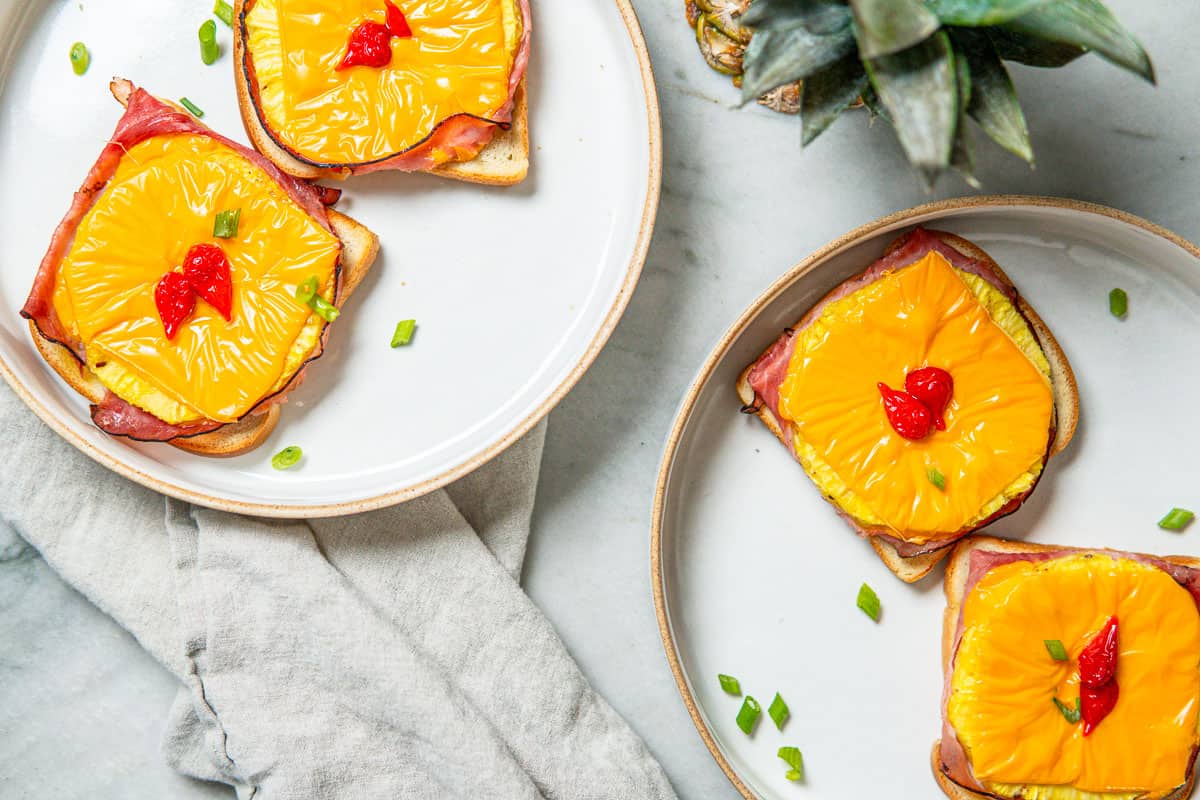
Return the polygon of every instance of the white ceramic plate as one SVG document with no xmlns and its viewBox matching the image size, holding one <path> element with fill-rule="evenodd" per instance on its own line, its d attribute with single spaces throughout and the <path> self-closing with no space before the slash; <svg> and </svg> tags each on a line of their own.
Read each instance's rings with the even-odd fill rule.
<svg viewBox="0 0 1200 800">
<path fill-rule="evenodd" d="M 222 59 L 210 68 L 201 64 L 196 33 L 211 2 L 189 6 L 158 0 L 130 0 L 120 3 L 0 0 L 0 240 L 4 246 L 0 283 L 0 372 L 35 411 L 62 436 L 98 461 L 157 490 L 214 507 L 273 516 L 333 515 L 383 506 L 427 492 L 477 467 L 531 428 L 573 385 L 607 340 L 634 288 L 648 244 L 660 186 L 660 145 L 657 100 L 644 43 L 628 0 L 534 2 L 534 36 L 530 76 L 532 168 L 526 183 L 511 189 L 486 188 L 422 175 L 378 174 L 347 181 L 341 208 L 381 235 L 382 256 L 336 326 L 326 355 L 310 369 L 304 386 L 292 395 L 276 431 L 263 447 L 237 458 L 213 461 L 158 444 L 136 444 L 106 436 L 91 425 L 85 402 L 53 375 L 36 353 L 18 313 L 51 234 L 121 113 L 106 87 L 111 76 L 123 76 L 167 99 L 187 96 L 205 111 L 204 123 L 245 142 L 234 96 L 229 30 L 219 23 Z M 279 474 L 268 465 L 272 453 L 295 443 L 307 454 L 301 468 Z M 392 351 L 388 344 L 397 320 L 415 317 L 420 326 L 412 347 Z M 76 39 L 91 47 L 92 67 L 82 79 L 72 74 L 67 53 Z"/>
<path fill-rule="evenodd" d="M 656 604 L 667 654 L 686 704 L 705 742 L 738 790 L 748 798 L 817 798 L 942 797 L 930 772 L 929 751 L 940 730 L 942 569 L 914 587 L 901 583 L 833 512 L 783 446 L 754 418 L 741 415 L 733 386 L 739 372 L 825 292 L 871 262 L 898 233 L 920 223 L 958 233 L 980 245 L 996 259 L 1053 330 L 1075 368 L 1081 397 L 1081 426 L 1068 451 L 1050 463 L 1039 489 L 1019 512 L 991 526 L 989 533 L 1064 545 L 1116 547 L 1159 554 L 1198 553 L 1195 531 L 1182 536 L 1161 531 L 1154 524 L 1171 506 L 1200 507 L 1200 428 L 1195 423 L 1195 399 L 1200 388 L 1200 250 L 1148 223 L 1108 209 L 1069 201 L 1000 197 L 952 201 L 914 209 L 858 229 L 814 255 L 770 288 L 725 335 L 686 396 L 666 448 L 655 505 L 652 551 Z M 752 738 L 734 725 L 740 701 L 721 692 L 717 673 L 734 674 L 765 709 L 777 690 L 790 705 L 792 719 L 780 734 L 765 715 Z M 807 776 L 803 789 L 787 782 L 775 751 L 784 743 L 802 748 Z M 880 625 L 873 624 L 854 604 L 863 580 L 875 587 L 885 607 Z M 1129 292 L 1129 315 L 1119 322 L 1108 311 L 1107 293 L 1117 285 Z"/>
</svg>

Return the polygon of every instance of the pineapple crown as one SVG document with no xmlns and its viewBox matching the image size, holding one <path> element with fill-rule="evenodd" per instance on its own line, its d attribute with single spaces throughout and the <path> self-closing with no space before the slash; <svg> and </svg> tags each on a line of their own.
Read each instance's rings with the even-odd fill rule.
<svg viewBox="0 0 1200 800">
<path fill-rule="evenodd" d="M 1059 67 L 1090 51 L 1154 84 L 1154 69 L 1144 49 L 1099 0 L 751 0 L 726 1 L 745 10 L 735 21 L 753 34 L 745 49 L 741 89 L 743 102 L 753 101 L 773 89 L 799 81 L 802 140 L 806 146 L 860 98 L 872 113 L 890 121 L 908 158 L 930 186 L 940 172 L 951 166 L 976 186 L 966 120 L 969 116 L 996 143 L 1032 164 L 1033 153 L 1026 122 L 1004 60 L 1040 67 Z M 701 5 L 723 5 L 712 0 Z"/>
</svg>

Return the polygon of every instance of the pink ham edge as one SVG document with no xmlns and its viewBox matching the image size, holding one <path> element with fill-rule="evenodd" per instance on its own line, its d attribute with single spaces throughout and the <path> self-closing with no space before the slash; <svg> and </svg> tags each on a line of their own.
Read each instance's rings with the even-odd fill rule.
<svg viewBox="0 0 1200 800">
<path fill-rule="evenodd" d="M 1132 560 L 1153 566 L 1164 571 L 1192 595 L 1194 601 L 1200 610 L 1200 570 L 1171 563 L 1162 559 L 1135 553 L 1103 549 L 1094 550 L 1069 548 L 1041 552 L 1019 553 L 990 551 L 981 547 L 971 552 L 968 564 L 968 572 L 951 647 L 951 653 L 945 673 L 941 705 L 943 726 L 939 749 L 940 767 L 945 776 L 962 787 L 989 796 L 995 796 L 984 788 L 974 776 L 964 749 L 948 718 L 948 708 L 954 664 L 963 631 L 963 610 L 967 598 L 983 576 L 989 571 L 1002 565 L 1023 561 L 1037 563 L 1077 553 L 1094 553 Z"/>
<path fill-rule="evenodd" d="M 324 201 L 328 196 L 322 189 L 284 173 L 261 155 L 208 129 L 188 114 L 177 110 L 126 81 L 116 81 L 117 88 L 128 93 L 126 108 L 112 136 L 74 197 L 70 208 L 55 230 L 48 249 L 41 262 L 29 295 L 20 313 L 33 322 L 44 337 L 68 348 L 82 364 L 85 360 L 83 345 L 65 330 L 53 306 L 53 293 L 59 267 L 72 246 L 77 228 L 115 173 L 121 158 L 130 147 L 158 135 L 191 134 L 207 136 L 234 150 L 271 176 L 295 202 L 327 230 L 333 232 Z M 171 425 L 130 404 L 110 391 L 100 403 L 91 407 L 92 422 L 108 433 L 145 441 L 165 441 L 212 431 L 225 424 L 209 420 L 181 425 Z M 303 380 L 302 368 L 282 391 L 263 400 L 250 413 L 260 413 L 272 404 L 286 402 L 286 394 Z M 321 355 L 328 329 L 325 325 L 318 348 L 310 359 Z M 335 297 L 341 297 L 341 276 L 339 267 Z"/>
<path fill-rule="evenodd" d="M 405 171 L 430 171 L 440 165 L 431 157 L 434 150 L 448 148 L 478 152 L 491 142 L 498 126 L 511 124 L 516 93 L 527 71 L 531 47 L 532 20 L 529 0 L 518 0 L 523 22 L 523 33 L 510 75 L 508 99 L 489 121 L 466 115 L 451 117 L 440 123 L 428 140 L 405 152 L 379 162 L 352 167 L 353 174 L 362 174 L 389 169 Z"/>
<path fill-rule="evenodd" d="M 753 366 L 748 376 L 748 381 L 757 398 L 775 417 L 784 433 L 789 449 L 794 451 L 791 434 L 791 425 L 779 414 L 779 390 L 786 376 L 794 349 L 796 335 L 817 319 L 826 306 L 878 280 L 885 274 L 915 262 L 930 252 L 939 252 L 956 268 L 981 277 L 1016 304 L 1018 298 L 1016 292 L 1002 281 L 989 265 L 968 256 L 922 228 L 918 226 L 903 237 L 900 245 L 876 261 L 862 273 L 834 289 L 805 314 L 796 327 L 786 330 Z M 885 533 L 866 529 L 838 507 L 837 512 L 860 536 L 881 538 L 893 546 L 900 557 L 909 558 L 930 553 L 951 546 L 955 540 L 934 540 L 918 545 Z M 1011 502 L 990 519 L 997 518 L 1013 511 Z"/>
</svg>

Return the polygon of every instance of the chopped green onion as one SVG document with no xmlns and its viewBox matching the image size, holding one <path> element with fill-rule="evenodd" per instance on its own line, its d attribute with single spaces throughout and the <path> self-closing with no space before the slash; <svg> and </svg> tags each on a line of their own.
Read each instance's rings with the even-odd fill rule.
<svg viewBox="0 0 1200 800">
<path fill-rule="evenodd" d="M 182 97 L 180 100 L 180 104 L 195 117 L 200 118 L 204 117 L 204 111 L 186 97 Z"/>
<path fill-rule="evenodd" d="M 1053 701 L 1055 705 L 1069 723 L 1074 724 L 1079 723 L 1081 716 L 1081 700 L 1078 696 L 1075 700 L 1075 706 L 1072 708 L 1063 703 L 1056 697 L 1053 697 Z"/>
<path fill-rule="evenodd" d="M 1183 529 L 1193 521 L 1195 515 L 1192 511 L 1180 508 L 1172 508 L 1169 513 L 1158 522 L 1158 526 L 1163 529 L 1173 531 L 1179 531 Z"/>
<path fill-rule="evenodd" d="M 70 49 L 70 59 L 74 73 L 78 76 L 85 74 L 90 65 L 90 54 L 88 48 L 81 42 L 75 42 Z"/>
<path fill-rule="evenodd" d="M 416 328 L 416 324 L 415 320 L 410 319 L 400 321 L 397 325 L 391 341 L 391 347 L 394 348 L 407 345 L 411 342 Z"/>
<path fill-rule="evenodd" d="M 213 237 L 218 238 L 231 239 L 237 236 L 239 227 L 241 208 L 222 211 L 216 214 L 214 224 Z"/>
<path fill-rule="evenodd" d="M 736 718 L 736 725 L 747 735 L 751 734 L 761 714 L 761 707 L 757 701 L 751 696 L 747 695 L 744 699 L 743 703 L 738 712 Z"/>
<path fill-rule="evenodd" d="M 778 692 L 776 693 L 768 708 L 768 714 L 775 724 L 778 730 L 782 730 L 785 723 L 790 715 L 790 711 L 786 703 Z"/>
<path fill-rule="evenodd" d="M 328 323 L 333 323 L 340 315 L 340 310 L 319 295 L 316 295 L 307 301 L 310 308 Z"/>
<path fill-rule="evenodd" d="M 790 781 L 800 781 L 803 777 L 803 759 L 801 751 L 797 747 L 785 746 L 778 749 L 777 753 L 778 757 L 786 763 L 791 769 L 786 773 L 785 777 Z"/>
<path fill-rule="evenodd" d="M 945 491 L 946 480 L 944 475 L 937 468 L 928 468 L 927 473 L 928 481 L 940 490 Z"/>
<path fill-rule="evenodd" d="M 719 674 L 718 679 L 722 690 L 729 694 L 740 697 L 741 693 L 740 683 L 737 678 L 723 674 Z"/>
<path fill-rule="evenodd" d="M 1053 660 L 1061 662 L 1067 661 L 1069 657 L 1067 652 L 1063 644 L 1060 640 L 1044 640 L 1044 644 L 1049 654 Z"/>
<path fill-rule="evenodd" d="M 300 460 L 303 454 L 302 449 L 297 446 L 289 446 L 274 455 L 271 461 L 272 467 L 277 470 L 286 470 L 295 466 Z"/>
<path fill-rule="evenodd" d="M 233 9 L 231 5 L 224 0 L 216 0 L 213 10 L 213 14 L 227 25 L 233 27 Z"/>
<path fill-rule="evenodd" d="M 1126 317 L 1128 306 L 1128 297 L 1125 291 L 1119 288 L 1113 288 L 1109 294 L 1109 304 L 1110 312 L 1114 317 L 1121 318 Z"/>
<path fill-rule="evenodd" d="M 211 65 L 219 58 L 220 52 L 219 46 L 216 41 L 216 25 L 214 21 L 210 19 L 204 22 L 200 27 L 198 31 L 202 60 L 205 65 Z"/>
<path fill-rule="evenodd" d="M 877 623 L 881 619 L 881 603 L 875 591 L 867 584 L 863 583 L 858 593 L 857 600 L 857 606 L 868 616 Z"/>
<path fill-rule="evenodd" d="M 312 275 L 299 284 L 296 290 L 295 295 L 296 299 L 302 303 L 308 304 L 316 294 L 318 287 L 318 276 Z"/>
</svg>

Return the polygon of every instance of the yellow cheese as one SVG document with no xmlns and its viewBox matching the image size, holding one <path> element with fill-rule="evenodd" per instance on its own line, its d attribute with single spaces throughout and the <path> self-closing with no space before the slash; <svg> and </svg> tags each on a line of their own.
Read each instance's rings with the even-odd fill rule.
<svg viewBox="0 0 1200 800">
<path fill-rule="evenodd" d="M 294 202 L 270 176 L 234 150 L 205 135 L 154 136 L 129 149 L 101 197 L 82 220 L 69 253 L 60 268 L 54 296 L 55 309 L 66 327 L 84 343 L 89 367 L 114 394 L 171 424 L 207 419 L 226 423 L 239 419 L 265 397 L 281 389 L 316 348 L 324 322 L 293 297 L 298 284 L 316 274 L 322 296 L 333 297 L 341 242 Z M 233 313 L 229 323 L 201 299 L 173 340 L 166 340 L 154 300 L 154 288 L 165 273 L 179 268 L 189 247 L 204 242 L 218 243 L 230 260 L 233 288 Z M 214 239 L 213 219 L 220 210 L 242 209 L 237 238 Z"/>
<path fill-rule="evenodd" d="M 424 141 L 442 121 L 461 113 L 490 120 L 510 100 L 509 81 L 523 31 L 523 22 L 515 0 L 400 0 L 396 4 L 406 17 L 414 36 L 391 39 L 392 61 L 386 68 L 362 66 L 339 70 L 351 33 L 363 21 L 385 22 L 384 0 L 255 0 L 246 16 L 247 48 L 252 57 L 265 122 L 282 144 L 305 159 L 320 164 L 369 163 L 404 151 Z M 438 161 L 452 159 L 454 152 L 439 152 Z"/>
<path fill-rule="evenodd" d="M 967 753 L 976 779 L 998 794 L 1046 800 L 1088 800 L 1089 794 L 1162 796 L 1185 781 L 1192 752 L 1198 741 L 1197 724 L 1200 695 L 1200 616 L 1192 595 L 1163 570 L 1137 561 L 1100 554 L 1075 554 L 1038 563 L 1020 561 L 990 569 L 970 592 L 963 605 L 963 635 L 954 660 L 947 714 Z M 1080 724 L 1070 724 L 1051 701 L 1054 696 L 1071 706 L 1079 693 L 1078 654 L 1113 614 L 1119 620 L 1118 701 L 1110 714 L 1085 738 Z M 1052 660 L 1042 641 L 1060 639 L 1071 658 L 1063 663 Z"/>
<path fill-rule="evenodd" d="M 819 317 L 799 335 L 780 394 L 780 414 L 793 425 L 795 452 L 823 492 L 863 525 L 889 528 L 903 539 L 917 543 L 946 538 L 996 512 L 1012 498 L 1030 489 L 1042 469 L 1053 412 L 1053 392 L 1049 379 L 1049 365 L 1026 321 L 1006 297 L 982 278 L 954 269 L 944 257 L 933 251 L 914 264 L 901 268 L 825 307 Z M 948 370 L 954 381 L 954 396 L 945 414 L 947 428 L 917 442 L 904 439 L 893 430 L 884 413 L 878 382 L 903 390 L 906 373 L 928 365 Z M 935 468 L 946 477 L 945 490 L 937 489 L 927 476 Z"/>
</svg>

